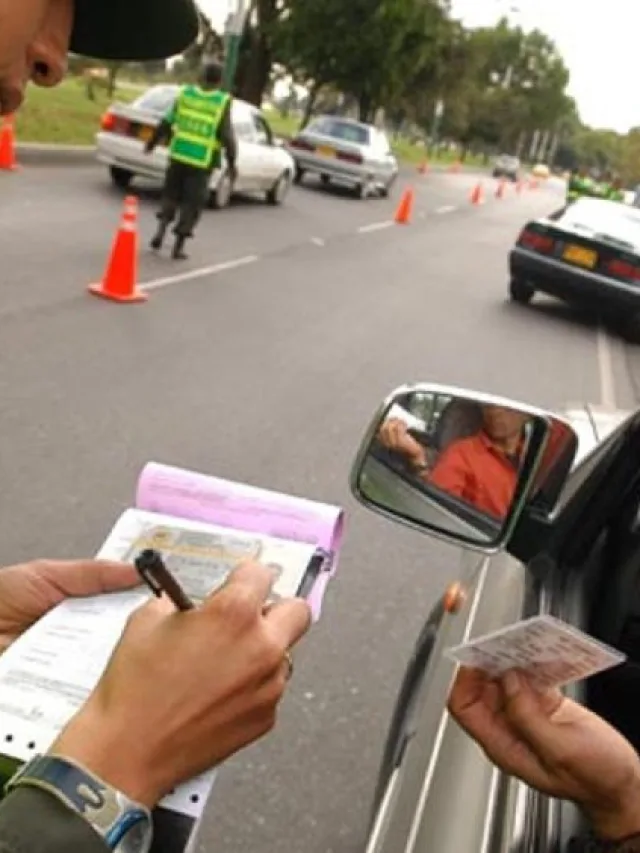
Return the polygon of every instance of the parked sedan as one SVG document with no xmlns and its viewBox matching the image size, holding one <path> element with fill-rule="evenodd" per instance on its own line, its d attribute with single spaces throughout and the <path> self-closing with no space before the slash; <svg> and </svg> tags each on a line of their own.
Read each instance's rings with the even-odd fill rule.
<svg viewBox="0 0 640 853">
<path fill-rule="evenodd" d="M 509 256 L 510 280 L 509 291 L 511 299 L 520 303 L 529 303 L 537 291 L 608 314 L 621 317 L 628 332 L 635 338 L 640 337 L 640 210 L 615 202 L 591 198 L 582 198 L 549 216 L 529 222 L 521 232 Z"/>
<path fill-rule="evenodd" d="M 319 175 L 323 184 L 327 185 L 331 183 L 351 187 L 361 199 L 376 193 L 387 197 L 398 174 L 398 164 L 385 133 L 373 126 L 342 117 L 323 115 L 314 119 L 290 141 L 290 149 L 296 164 L 296 182 L 300 182 L 306 173 Z"/>
<path fill-rule="evenodd" d="M 521 163 L 518 157 L 507 155 L 501 155 L 494 161 L 493 172 L 493 177 L 498 178 L 506 178 L 514 182 L 519 180 L 521 173 Z"/>
<path fill-rule="evenodd" d="M 150 156 L 144 153 L 144 145 L 177 96 L 180 87 L 173 85 L 154 86 L 130 105 L 116 103 L 109 108 L 102 118 L 101 128 L 96 137 L 97 154 L 98 160 L 108 166 L 113 183 L 124 190 L 137 177 L 162 181 L 168 162 L 168 150 L 159 145 Z M 232 120 L 238 144 L 237 178 L 233 186 L 223 158 L 222 168 L 212 172 L 210 187 L 211 207 L 224 208 L 234 193 L 261 193 L 274 206 L 283 202 L 293 179 L 295 167 L 292 157 L 277 141 L 269 125 L 259 110 L 249 103 L 234 98 L 232 105 Z"/>
<path fill-rule="evenodd" d="M 585 833 L 584 818 L 572 803 L 556 800 L 499 771 L 447 712 L 447 699 L 457 669 L 449 649 L 508 627 L 521 620 L 549 613 L 625 653 L 629 659 L 620 666 L 565 688 L 565 693 L 607 719 L 640 751 L 637 699 L 640 652 L 640 556 L 638 526 L 640 511 L 640 413 L 607 412 L 594 419 L 590 410 L 575 420 L 573 411 L 561 419 L 548 412 L 537 412 L 525 404 L 473 391 L 422 384 L 398 389 L 381 404 L 364 436 L 352 473 L 352 488 L 362 504 L 391 520 L 458 546 L 458 581 L 441 593 L 425 621 L 400 684 L 377 779 L 368 837 L 361 849 L 371 853 L 535 853 L 569 853 L 569 838 Z M 386 483 L 381 482 L 383 460 L 375 447 L 381 426 L 398 406 L 424 420 L 424 411 L 440 411 L 434 430 L 428 422 L 418 440 L 443 454 L 457 441 L 466 441 L 478 428 L 477 413 L 469 424 L 460 415 L 475 408 L 506 407 L 524 417 L 525 442 L 514 481 L 513 504 L 500 530 L 489 542 L 483 529 L 461 513 L 451 500 L 445 505 L 440 494 L 411 486 L 406 472 L 386 466 Z M 547 650 L 531 641 L 529 652 L 548 662 Z M 479 487 L 495 489 L 488 468 Z M 393 567 L 400 583 L 404 580 L 401 564 Z M 413 478 L 425 478 L 413 464 Z M 407 572 L 406 583 L 417 575 Z"/>
</svg>

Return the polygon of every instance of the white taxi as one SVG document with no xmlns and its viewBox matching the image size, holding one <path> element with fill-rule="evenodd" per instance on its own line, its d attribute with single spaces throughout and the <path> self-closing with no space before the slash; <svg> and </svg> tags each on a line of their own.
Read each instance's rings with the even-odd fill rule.
<svg viewBox="0 0 640 853">
<path fill-rule="evenodd" d="M 178 85 L 159 85 L 151 88 L 131 104 L 113 103 L 103 115 L 100 129 L 96 136 L 97 160 L 107 166 L 114 184 L 122 189 L 127 189 L 135 178 L 141 178 L 162 181 L 168 164 L 168 149 L 159 145 L 150 155 L 144 154 L 144 146 L 180 91 Z M 237 177 L 233 184 L 223 159 L 221 168 L 212 173 L 210 185 L 210 203 L 213 208 L 224 208 L 234 194 L 262 194 L 270 204 L 277 205 L 283 202 L 291 185 L 295 172 L 293 157 L 279 143 L 261 112 L 254 106 L 242 100 L 234 99 L 232 105 L 232 121 L 237 141 L 238 152 L 236 165 Z"/>
</svg>

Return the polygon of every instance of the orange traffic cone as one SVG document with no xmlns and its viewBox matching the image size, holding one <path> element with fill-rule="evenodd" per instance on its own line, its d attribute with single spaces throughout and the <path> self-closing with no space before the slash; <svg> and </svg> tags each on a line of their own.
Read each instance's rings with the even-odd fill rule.
<svg viewBox="0 0 640 853">
<path fill-rule="evenodd" d="M 461 169 L 461 164 L 459 160 L 457 160 L 451 164 L 448 170 L 451 173 L 459 173 Z"/>
<path fill-rule="evenodd" d="M 497 199 L 503 199 L 505 194 L 506 186 L 506 182 L 504 179 L 500 179 L 497 186 L 495 195 Z"/>
<path fill-rule="evenodd" d="M 137 289 L 137 257 L 138 253 L 137 222 L 138 203 L 136 197 L 130 196 L 125 199 L 123 216 L 113 244 L 103 281 L 89 286 L 89 292 L 97 296 L 119 302 L 140 302 L 147 300 L 147 294 Z"/>
<path fill-rule="evenodd" d="M 482 182 L 478 182 L 474 187 L 471 193 L 470 201 L 472 205 L 480 205 L 484 203 L 484 192 Z"/>
<path fill-rule="evenodd" d="M 0 128 L 0 170 L 9 171 L 13 171 L 18 168 L 16 160 L 15 147 L 15 135 L 13 117 L 10 116 L 1 121 Z"/>
<path fill-rule="evenodd" d="M 410 221 L 413 208 L 414 196 L 413 190 L 409 187 L 403 194 L 398 205 L 395 216 L 395 222 L 398 224 L 408 224 Z"/>
<path fill-rule="evenodd" d="M 418 171 L 421 175 L 425 175 L 428 174 L 429 168 L 429 164 L 427 160 L 424 160 L 418 167 Z"/>
</svg>

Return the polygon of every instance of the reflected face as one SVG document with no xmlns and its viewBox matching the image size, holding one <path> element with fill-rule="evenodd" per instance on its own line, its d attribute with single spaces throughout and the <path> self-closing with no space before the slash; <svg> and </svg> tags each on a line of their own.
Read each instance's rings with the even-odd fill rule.
<svg viewBox="0 0 640 853">
<path fill-rule="evenodd" d="M 73 24 L 74 0 L 0 0 L 0 115 L 14 113 L 22 103 L 26 85 L 30 81 L 42 86 L 54 86 L 62 80 L 66 69 L 66 60 Z"/>
<path fill-rule="evenodd" d="M 523 413 L 515 410 L 502 407 L 490 405 L 483 407 L 483 422 L 484 430 L 490 438 L 496 441 L 504 441 L 518 437 L 528 417 Z"/>
</svg>

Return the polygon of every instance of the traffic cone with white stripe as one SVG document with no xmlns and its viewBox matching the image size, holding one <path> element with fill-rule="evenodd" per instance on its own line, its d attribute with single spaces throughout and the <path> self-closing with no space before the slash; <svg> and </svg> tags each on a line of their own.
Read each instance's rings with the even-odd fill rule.
<svg viewBox="0 0 640 853">
<path fill-rule="evenodd" d="M 103 298 L 122 303 L 141 302 L 147 300 L 147 294 L 137 289 L 138 241 L 137 227 L 138 205 L 137 197 L 130 196 L 125 199 L 123 216 L 113 244 L 104 277 L 101 283 L 89 285 L 89 293 Z"/>
</svg>

